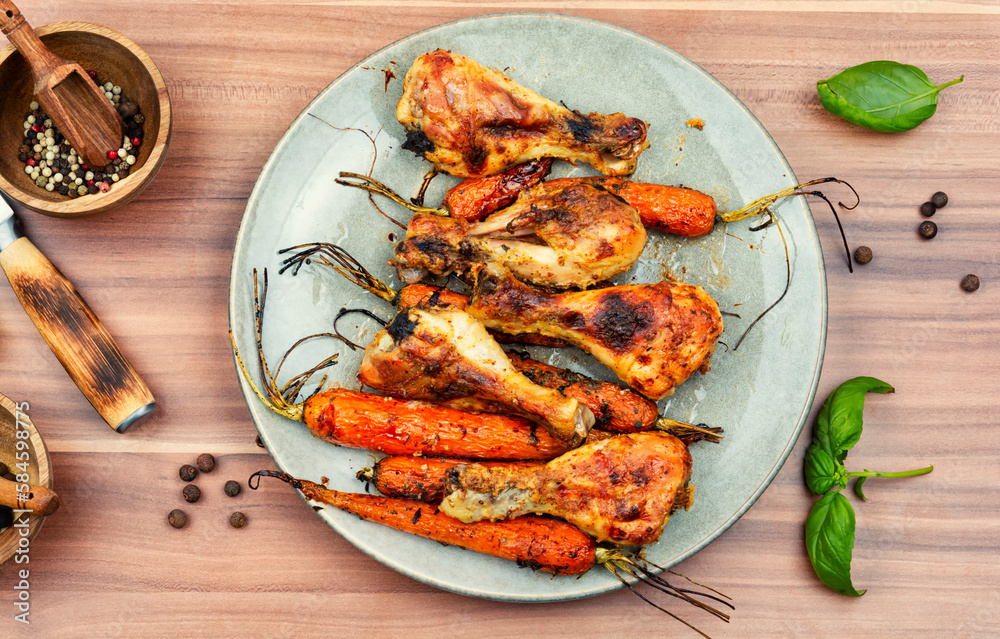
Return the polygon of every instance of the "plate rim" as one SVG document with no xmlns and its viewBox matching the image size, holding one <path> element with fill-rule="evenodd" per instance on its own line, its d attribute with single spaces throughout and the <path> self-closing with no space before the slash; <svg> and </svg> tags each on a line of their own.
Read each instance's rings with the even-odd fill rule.
<svg viewBox="0 0 1000 639">
<path fill-rule="evenodd" d="M 759 131 L 774 152 L 792 185 L 799 184 L 798 179 L 784 154 L 771 135 L 746 105 L 720 81 L 687 57 L 659 42 L 636 32 L 610 23 L 568 14 L 537 12 L 510 12 L 476 15 L 441 23 L 410 34 L 374 51 L 345 70 L 318 93 L 289 124 L 262 166 L 247 200 L 236 235 L 230 267 L 228 299 L 229 331 L 234 333 L 234 291 L 237 284 L 236 259 L 243 245 L 248 216 L 262 186 L 261 177 L 272 170 L 272 166 L 300 123 L 308 117 L 311 109 L 349 75 L 386 51 L 411 40 L 433 32 L 463 24 L 495 19 L 530 19 L 578 22 L 609 30 L 652 46 L 686 65 L 723 91 Z M 824 255 L 818 231 L 808 202 L 803 202 L 807 222 L 815 246 L 819 279 L 820 325 L 818 345 L 809 393 L 791 436 L 771 469 L 739 509 L 697 544 L 678 556 L 667 560 L 671 566 L 684 561 L 699 553 L 743 517 L 770 485 L 786 462 L 801 435 L 815 400 L 825 357 L 828 327 L 828 289 Z M 551 594 L 510 595 L 450 584 L 412 569 L 380 554 L 375 550 L 354 544 L 335 522 L 321 516 L 324 522 L 351 545 L 388 568 L 422 583 L 457 594 L 507 602 L 540 603 L 567 601 L 596 596 L 620 589 L 624 584 L 613 583 L 595 588 Z M 266 436 L 255 417 L 254 406 L 258 399 L 243 378 L 235 354 L 231 353 L 238 384 L 252 422 L 259 435 Z M 265 449 L 275 464 L 283 468 L 269 449 Z M 306 505 L 310 502 L 300 491 L 296 491 Z"/>
</svg>

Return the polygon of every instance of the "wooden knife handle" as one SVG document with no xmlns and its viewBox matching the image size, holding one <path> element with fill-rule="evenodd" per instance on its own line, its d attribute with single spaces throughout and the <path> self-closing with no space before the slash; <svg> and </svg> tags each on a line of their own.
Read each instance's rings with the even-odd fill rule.
<svg viewBox="0 0 1000 639">
<path fill-rule="evenodd" d="M 143 420 L 155 411 L 155 401 L 150 391 L 120 351 L 111 336 L 73 286 L 26 237 L 21 237 L 0 251 L 0 264 L 25 310 L 49 346 L 81 391 L 112 428 L 119 432 Z"/>
<path fill-rule="evenodd" d="M 44 45 L 21 14 L 19 10 L 11 0 L 0 0 L 0 30 L 27 60 L 32 70 L 36 83 L 62 64 L 63 60 L 57 56 Z"/>
<path fill-rule="evenodd" d="M 13 508 L 32 511 L 32 514 L 46 516 L 55 512 L 60 504 L 58 495 L 48 487 L 29 485 L 27 494 L 18 494 L 17 490 L 18 486 L 24 486 L 20 482 L 16 482 L 0 477 L 0 504 Z"/>
</svg>

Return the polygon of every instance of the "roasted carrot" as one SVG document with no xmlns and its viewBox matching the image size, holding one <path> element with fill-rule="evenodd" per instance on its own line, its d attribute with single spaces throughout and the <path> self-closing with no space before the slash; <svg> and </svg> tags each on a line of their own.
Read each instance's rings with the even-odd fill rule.
<svg viewBox="0 0 1000 639">
<path fill-rule="evenodd" d="M 717 210 L 716 204 L 711 196 L 693 189 L 657 184 L 633 182 L 619 177 L 599 177 L 558 178 L 547 183 L 572 182 L 584 182 L 598 186 L 620 197 L 637 211 L 644 226 L 686 237 L 697 237 L 710 233 L 714 227 Z M 447 203 L 437 208 L 414 205 L 401 197 L 384 184 L 364 175 L 342 172 L 338 183 L 359 188 L 385 196 L 412 211 L 458 217 L 471 221 L 480 220 L 479 211 L 494 212 L 502 207 L 493 208 L 491 177 L 468 179 L 472 183 L 460 196 L 456 193 L 456 204 Z M 503 197 L 514 196 L 505 206 L 513 201 L 519 191 L 513 189 L 518 185 L 516 181 L 509 181 Z M 483 197 L 483 206 L 477 206 L 475 197 Z M 524 184 L 524 189 L 534 185 L 538 181 Z M 485 180 L 480 189 L 476 183 L 480 180 Z M 452 190 L 461 189 L 463 182 Z"/>
<path fill-rule="evenodd" d="M 553 158 L 543 158 L 508 168 L 490 176 L 466 179 L 448 191 L 444 199 L 443 207 L 451 216 L 473 221 L 478 221 L 514 202 L 520 192 L 537 184 L 549 174 Z"/>
<path fill-rule="evenodd" d="M 319 484 L 276 471 L 263 470 L 252 474 L 248 483 L 251 489 L 258 488 L 261 476 L 274 477 L 297 488 L 307 500 L 331 505 L 361 518 L 439 542 L 517 562 L 519 566 L 563 576 L 581 575 L 597 565 L 603 566 L 641 599 L 708 639 L 708 635 L 638 592 L 627 577 L 646 583 L 654 589 L 680 599 L 726 622 L 731 618 L 706 601 L 734 608 L 725 595 L 670 571 L 691 583 L 680 588 L 674 586 L 658 573 L 662 569 L 643 558 L 641 552 L 597 546 L 591 537 L 565 521 L 532 515 L 494 522 L 488 521 L 465 523 L 441 513 L 437 507 L 416 501 L 336 491 Z"/>
<path fill-rule="evenodd" d="M 623 199 L 637 211 L 643 224 L 648 227 L 685 237 L 697 237 L 710 233 L 714 227 L 717 209 L 713 198 L 707 194 L 691 189 L 666 185 L 634 182 L 622 178 L 608 177 L 588 177 L 586 178 L 560 178 L 564 180 L 585 181 L 601 187 Z"/>
<path fill-rule="evenodd" d="M 356 474 L 358 479 L 372 485 L 379 492 L 388 497 L 416 500 L 425 503 L 440 503 L 444 496 L 447 469 L 469 461 L 437 457 L 389 456 L 383 458 L 370 467 L 364 468 Z M 541 462 L 476 462 L 488 467 L 524 467 L 535 465 Z"/>
<path fill-rule="evenodd" d="M 439 542 L 514 561 L 521 566 L 561 575 L 577 575 L 587 572 L 597 561 L 596 544 L 591 537 L 565 521 L 533 516 L 498 522 L 479 522 L 467 524 L 440 513 L 437 507 L 416 501 L 335 491 L 310 481 L 298 479 L 275 471 L 260 471 L 251 476 L 251 489 L 253 478 L 263 476 L 276 477 L 300 490 L 307 499 L 331 505 L 362 518 Z"/>
<path fill-rule="evenodd" d="M 566 451 L 566 446 L 540 427 L 520 417 L 485 413 L 473 413 L 419 401 L 409 401 L 343 389 L 331 389 L 312 396 L 304 404 L 302 418 L 313 435 L 342 446 L 368 449 L 393 455 L 421 454 L 491 460 L 549 460 Z"/>
</svg>

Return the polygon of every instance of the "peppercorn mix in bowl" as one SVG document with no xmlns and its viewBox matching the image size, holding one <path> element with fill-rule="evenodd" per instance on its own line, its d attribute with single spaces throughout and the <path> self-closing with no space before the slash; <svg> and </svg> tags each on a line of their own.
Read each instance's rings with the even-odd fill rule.
<svg viewBox="0 0 1000 639">
<path fill-rule="evenodd" d="M 153 62 L 139 46 L 120 33 L 98 25 L 76 22 L 61 22 L 35 29 L 42 41 L 60 57 L 79 62 L 103 88 L 126 122 L 121 148 L 109 150 L 108 164 L 100 168 L 84 165 L 34 103 L 32 78 L 27 62 L 10 44 L 0 51 L 0 133 L 0 188 L 32 210 L 56 217 L 83 217 L 109 211 L 127 204 L 147 187 L 162 165 L 170 140 L 172 121 L 169 97 L 162 77 Z"/>
</svg>

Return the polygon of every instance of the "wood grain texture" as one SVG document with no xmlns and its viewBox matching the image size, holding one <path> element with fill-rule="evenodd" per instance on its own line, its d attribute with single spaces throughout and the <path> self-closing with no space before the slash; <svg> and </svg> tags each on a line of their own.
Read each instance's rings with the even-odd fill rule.
<svg viewBox="0 0 1000 639">
<path fill-rule="evenodd" d="M 0 571 L 0 635 L 15 637 L 79 636 L 158 637 L 193 635 L 228 637 L 398 636 L 595 637 L 693 636 L 625 591 L 588 600 L 545 605 L 507 604 L 452 595 L 400 576 L 352 548 L 283 485 L 267 485 L 229 500 L 221 484 L 273 465 L 257 447 L 229 353 L 227 307 L 230 254 L 243 209 L 260 167 L 289 123 L 321 89 L 361 58 L 414 31 L 471 15 L 516 10 L 559 11 L 610 22 L 670 46 L 714 74 L 758 116 L 802 179 L 833 175 L 849 180 L 863 196 L 859 209 L 843 215 L 850 244 L 871 246 L 874 261 L 848 274 L 838 233 L 826 206 L 813 208 L 828 268 L 830 329 L 818 398 L 854 375 L 874 375 L 895 385 L 897 393 L 868 400 L 865 436 L 848 458 L 852 467 L 892 470 L 935 464 L 928 477 L 867 483 L 871 503 L 859 504 L 854 583 L 869 593 L 855 601 L 829 592 L 814 577 L 804 551 L 803 524 L 812 501 L 800 475 L 807 437 L 803 437 L 770 488 L 739 522 L 678 570 L 733 596 L 737 609 L 729 626 L 692 616 L 714 637 L 992 637 L 1000 620 L 1000 403 L 1000 324 L 1000 240 L 996 188 L 1000 175 L 1000 48 L 995 4 L 984 0 L 917 2 L 610 2 L 373 2 L 243 3 L 27 0 L 20 4 L 37 25 L 64 19 L 100 22 L 140 42 L 164 74 L 176 114 L 170 159 L 150 187 L 126 208 L 88 220 L 67 221 L 26 214 L 25 231 L 77 286 L 158 396 L 158 416 L 124 437 L 110 432 L 71 383 L 5 286 L 0 293 L 0 392 L 31 404 L 30 414 L 51 447 L 61 507 L 32 545 L 32 626 L 13 623 L 14 574 Z M 913 132 L 889 136 L 858 129 L 822 111 L 814 82 L 872 58 L 917 64 L 938 82 L 966 73 L 966 81 L 943 94 L 937 115 Z M 205 496 L 193 506 L 182 502 L 177 468 L 202 452 L 216 453 L 220 466 L 197 480 Z M 934 217 L 941 231 L 931 243 L 917 238 L 918 206 L 937 190 L 947 191 L 951 203 Z M 169 528 L 165 514 L 177 506 L 187 510 L 191 522 L 181 531 Z M 982 279 L 980 291 L 967 295 L 957 284 L 970 271 Z M 238 507 L 250 521 L 238 531 L 225 522 Z"/>
</svg>

